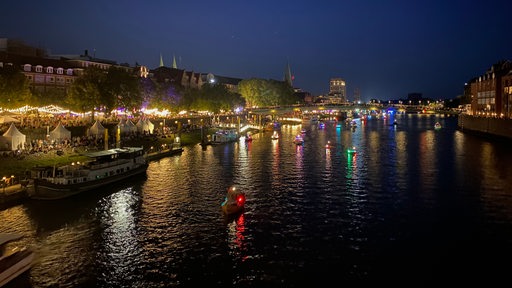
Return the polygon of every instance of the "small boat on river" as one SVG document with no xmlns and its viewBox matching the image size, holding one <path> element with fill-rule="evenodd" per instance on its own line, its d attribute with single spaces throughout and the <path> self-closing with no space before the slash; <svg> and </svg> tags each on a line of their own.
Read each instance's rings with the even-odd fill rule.
<svg viewBox="0 0 512 288">
<path fill-rule="evenodd" d="M 237 188 L 233 186 L 228 189 L 227 195 L 221 205 L 221 208 L 224 214 L 229 215 L 236 214 L 242 212 L 244 208 L 245 204 L 246 196 L 245 198 L 245 193 L 236 189 Z"/>
<path fill-rule="evenodd" d="M 348 149 L 347 150 L 347 154 L 352 155 L 353 155 L 357 154 L 357 150 L 355 146 L 352 147 Z"/>
<path fill-rule="evenodd" d="M 239 135 L 236 129 L 223 129 L 217 131 L 213 134 L 211 135 L 211 139 L 210 144 L 212 145 L 216 145 L 235 142 L 239 140 Z"/>
<path fill-rule="evenodd" d="M 304 138 L 300 135 L 296 135 L 293 141 L 296 145 L 302 145 L 304 142 Z"/>
<path fill-rule="evenodd" d="M 247 132 L 246 136 L 245 137 L 245 142 L 251 142 L 253 140 L 252 135 L 252 133 L 251 132 Z"/>
<path fill-rule="evenodd" d="M 279 135 L 277 131 L 274 131 L 271 137 L 273 139 L 271 140 L 275 140 L 279 139 Z"/>
<path fill-rule="evenodd" d="M 28 193 L 30 198 L 34 199 L 47 200 L 62 199 L 77 194 L 88 191 L 138 175 L 146 172 L 148 165 L 145 153 L 142 147 L 127 147 L 91 152 L 85 154 L 90 160 L 83 163 L 79 162 L 57 167 L 53 166 L 34 167 L 31 172 L 32 185 L 29 185 Z"/>
<path fill-rule="evenodd" d="M 23 237 L 21 234 L 13 233 L 0 233 L 0 287 L 2 287 L 32 267 L 35 255 L 34 251 L 30 248 L 13 246 Z"/>
<path fill-rule="evenodd" d="M 434 126 L 435 129 L 437 130 L 442 128 L 442 125 L 438 122 L 436 122 Z"/>
</svg>

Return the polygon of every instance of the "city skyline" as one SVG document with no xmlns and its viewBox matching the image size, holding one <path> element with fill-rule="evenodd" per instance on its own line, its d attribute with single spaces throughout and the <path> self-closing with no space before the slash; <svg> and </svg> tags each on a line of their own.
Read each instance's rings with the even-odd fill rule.
<svg viewBox="0 0 512 288">
<path fill-rule="evenodd" d="M 0 38 L 20 39 L 28 44 L 45 49 L 51 54 L 83 54 L 86 49 L 97 58 L 113 60 L 133 66 L 137 63 L 153 69 L 159 66 L 161 55 L 165 66 L 171 67 L 174 56 L 179 69 L 236 78 L 258 78 L 284 80 L 284 74 L 289 63 L 294 78 L 293 85 L 316 96 L 328 93 L 330 78 L 342 78 L 347 82 L 347 99 L 352 100 L 355 90 L 360 91 L 361 100 L 378 99 L 384 100 L 406 98 L 409 93 L 420 93 L 425 97 L 435 99 L 450 99 L 462 94 L 465 82 L 485 72 L 490 66 L 498 61 L 512 58 L 511 41 L 506 29 L 507 13 L 512 7 L 509 1 L 490 1 L 486 3 L 427 1 L 416 2 L 396 1 L 385 3 L 377 1 L 355 1 L 315 4 L 304 1 L 272 1 L 219 3 L 200 1 L 190 3 L 157 1 L 146 3 L 131 1 L 88 2 L 88 5 L 71 5 L 67 2 L 58 0 L 47 3 L 36 1 L 16 2 L 5 4 L 7 13 L 0 19 Z"/>
</svg>

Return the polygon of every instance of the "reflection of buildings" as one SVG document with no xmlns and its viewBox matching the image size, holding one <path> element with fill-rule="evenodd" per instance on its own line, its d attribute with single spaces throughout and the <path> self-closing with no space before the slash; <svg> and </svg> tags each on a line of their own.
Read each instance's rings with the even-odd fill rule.
<svg viewBox="0 0 512 288">
<path fill-rule="evenodd" d="M 483 74 L 472 79 L 468 85 L 470 86 L 471 102 L 471 111 L 473 115 L 480 116 L 502 117 L 511 118 L 512 114 L 512 62 L 508 61 L 501 61 L 493 65 Z"/>
</svg>

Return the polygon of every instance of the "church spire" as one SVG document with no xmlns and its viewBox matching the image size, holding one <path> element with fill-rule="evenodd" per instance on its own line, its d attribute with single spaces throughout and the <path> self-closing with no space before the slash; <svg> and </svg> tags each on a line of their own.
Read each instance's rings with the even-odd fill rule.
<svg viewBox="0 0 512 288">
<path fill-rule="evenodd" d="M 176 59 L 175 58 L 174 53 L 173 56 L 173 61 L 172 68 L 177 69 Z"/>
<path fill-rule="evenodd" d="M 161 53 L 160 56 L 160 65 L 158 66 L 163 67 L 164 65 L 162 55 Z"/>
<path fill-rule="evenodd" d="M 285 81 L 291 86 L 289 87 L 293 87 L 293 77 L 291 73 L 291 69 L 288 61 L 287 64 L 285 71 Z"/>
</svg>

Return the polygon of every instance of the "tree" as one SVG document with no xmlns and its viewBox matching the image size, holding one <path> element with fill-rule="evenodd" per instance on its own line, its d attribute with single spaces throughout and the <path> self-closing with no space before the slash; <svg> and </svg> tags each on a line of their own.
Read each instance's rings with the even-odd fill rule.
<svg viewBox="0 0 512 288">
<path fill-rule="evenodd" d="M 102 94 L 103 104 L 107 113 L 118 108 L 124 109 L 132 111 L 141 107 L 143 99 L 143 95 L 141 90 L 140 83 L 136 77 L 123 69 L 112 66 L 109 69 L 104 85 L 101 87 L 100 92 Z"/>
<path fill-rule="evenodd" d="M 77 78 L 71 86 L 69 90 L 67 101 L 71 108 L 84 113 L 90 111 L 92 114 L 92 118 L 94 119 L 95 110 L 100 108 L 106 101 L 103 99 L 101 90 L 102 85 L 106 82 L 107 75 L 104 70 L 94 67 L 89 67 L 84 70 L 84 74 Z"/>
<path fill-rule="evenodd" d="M 292 104 L 295 103 L 295 99 L 293 95 L 293 89 L 286 82 L 274 80 L 268 80 L 255 78 L 241 80 L 238 86 L 238 88 L 241 95 L 250 106 L 272 106 Z"/>
<path fill-rule="evenodd" d="M 239 94 L 231 92 L 225 85 L 218 83 L 214 84 L 206 84 L 201 87 L 200 96 L 201 102 L 205 104 L 203 104 L 204 108 L 197 108 L 200 110 L 208 110 L 217 113 L 222 110 L 227 111 L 232 110 L 238 106 L 244 106 L 244 101 Z"/>
<path fill-rule="evenodd" d="M 138 79 L 123 69 L 112 67 L 107 71 L 101 69 L 96 67 L 89 67 L 84 70 L 84 74 L 77 78 L 71 86 L 69 90 L 67 103 L 80 112 L 86 112 L 90 111 L 94 114 L 94 110 L 103 110 L 107 115 L 114 109 L 121 107 L 128 110 L 132 110 L 140 108 L 143 100 L 142 94 Z"/>
<path fill-rule="evenodd" d="M 0 68 L 0 99 L 2 99 L 1 107 L 11 109 L 15 108 L 19 108 L 27 104 L 30 99 L 32 94 L 30 90 L 28 82 L 25 75 L 18 69 L 17 69 L 12 65 L 7 65 Z"/>
</svg>

